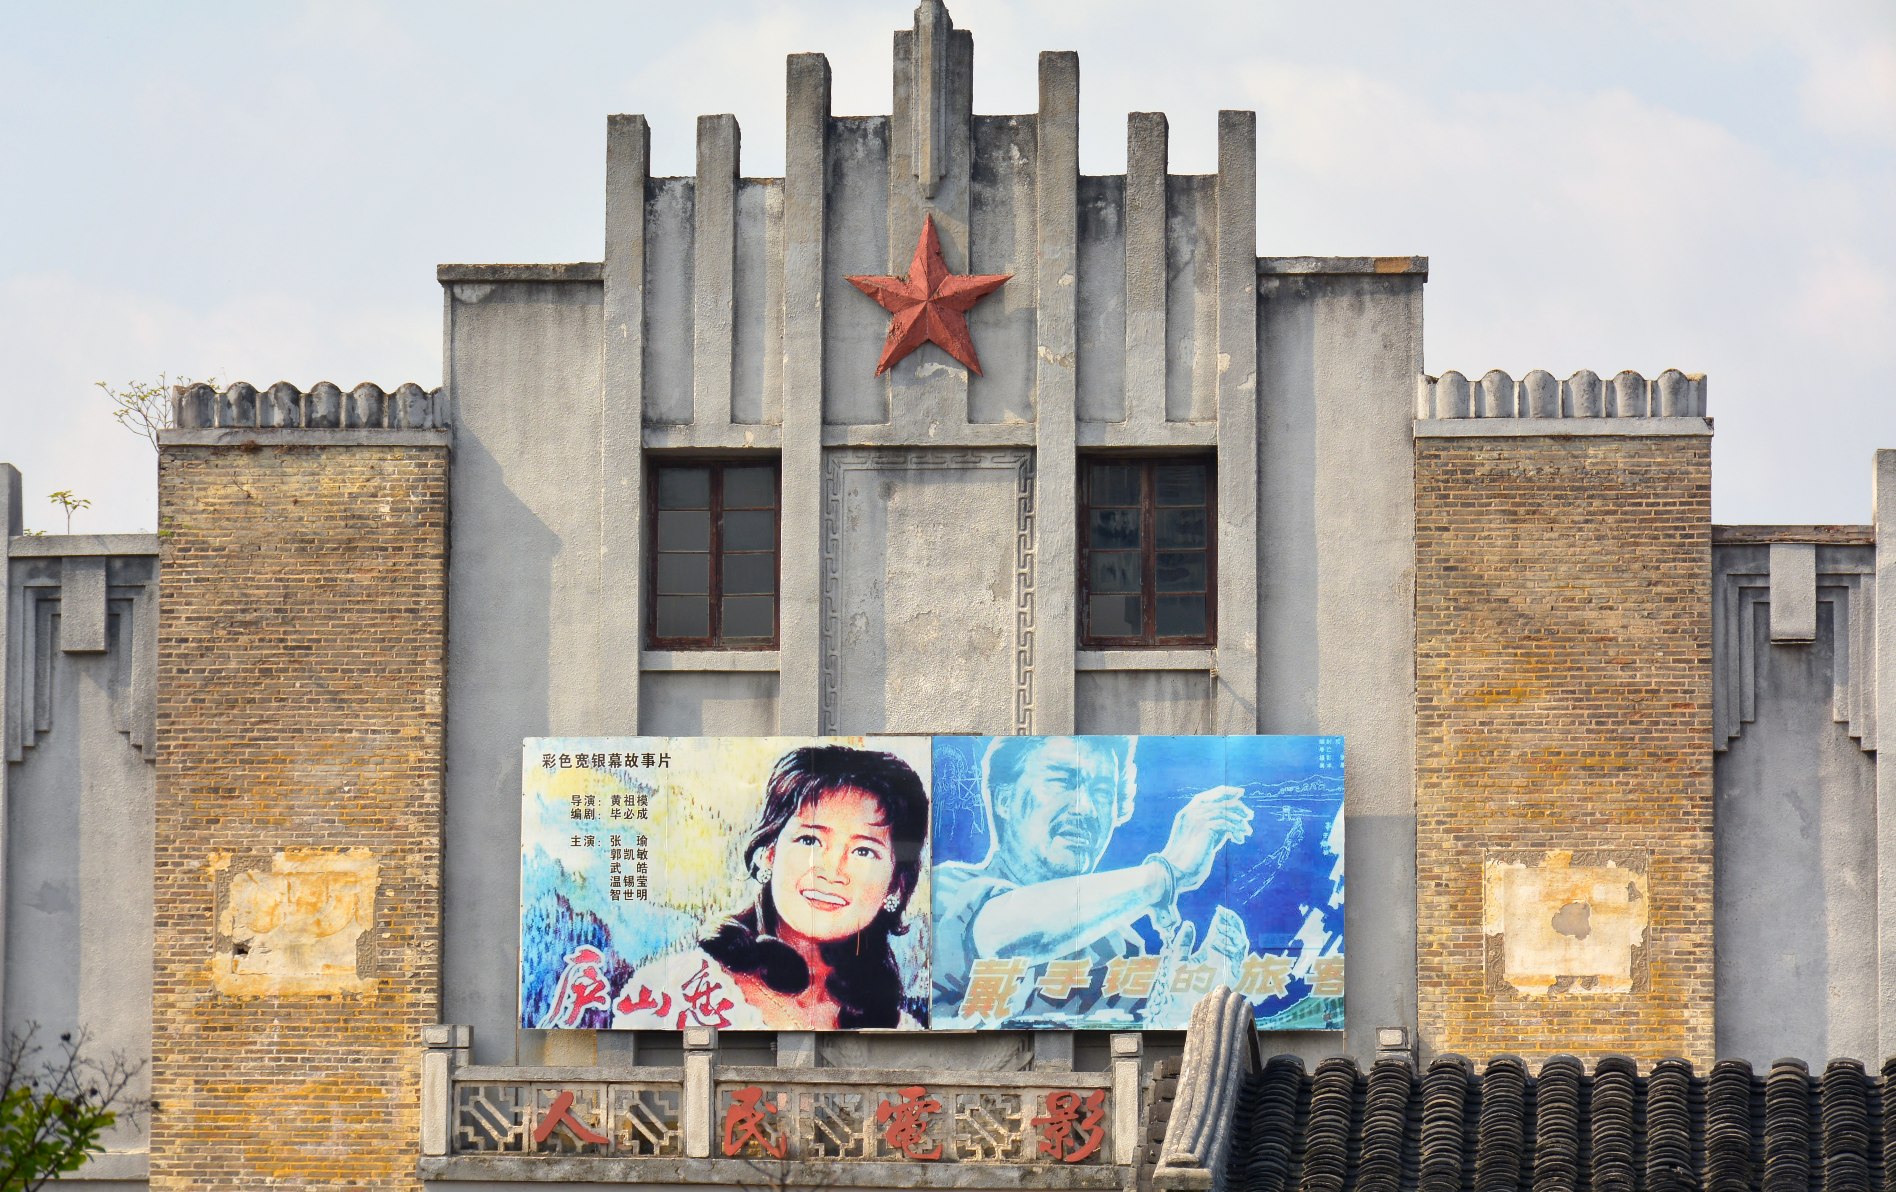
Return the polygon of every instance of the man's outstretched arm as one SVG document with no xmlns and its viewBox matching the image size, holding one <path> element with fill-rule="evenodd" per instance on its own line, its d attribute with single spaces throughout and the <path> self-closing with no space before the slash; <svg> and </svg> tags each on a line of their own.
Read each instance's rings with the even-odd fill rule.
<svg viewBox="0 0 1896 1192">
<path fill-rule="evenodd" d="M 1242 841 L 1250 836 L 1253 813 L 1243 804 L 1241 790 L 1226 786 L 1201 792 L 1175 815 L 1166 847 L 1141 864 L 1120 869 L 1056 879 L 1013 889 L 992 898 L 976 913 L 970 930 L 976 956 L 1004 958 L 1025 957 L 1035 964 L 1076 952 L 1103 936 L 1123 930 L 1147 913 L 1167 909 L 1178 894 L 1197 888 L 1208 878 L 1214 856 L 1229 841 Z"/>
</svg>

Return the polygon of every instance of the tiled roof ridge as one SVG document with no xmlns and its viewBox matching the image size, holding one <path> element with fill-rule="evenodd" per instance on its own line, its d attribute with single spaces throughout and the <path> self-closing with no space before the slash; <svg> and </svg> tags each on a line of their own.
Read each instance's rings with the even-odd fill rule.
<svg viewBox="0 0 1896 1192">
<path fill-rule="evenodd" d="M 1701 1188 L 1713 1192 L 1896 1192 L 1896 1116 L 1896 1057 L 1872 1073 L 1857 1059 L 1833 1059 L 1817 1075 L 1799 1058 L 1780 1059 L 1759 1072 L 1747 1060 L 1723 1059 L 1702 1072 L 1682 1057 L 1661 1058 L 1645 1070 L 1629 1055 L 1605 1055 L 1589 1069 L 1574 1055 L 1552 1056 L 1534 1070 L 1518 1055 L 1497 1055 L 1479 1067 L 1463 1055 L 1441 1055 L 1419 1070 L 1406 1054 L 1379 1057 L 1366 1071 L 1350 1057 L 1325 1058 L 1310 1072 L 1296 1056 L 1262 1057 L 1249 999 L 1220 987 L 1194 1008 L 1152 1188 L 1220 1192 L 1661 1192 Z"/>
<path fill-rule="evenodd" d="M 1885 1096 L 1896 1097 L 1896 1058 L 1872 1076 L 1857 1059 L 1832 1059 L 1816 1077 L 1801 1059 L 1780 1059 L 1760 1073 L 1744 1060 L 1722 1060 L 1702 1074 L 1683 1058 L 1662 1058 L 1645 1070 L 1624 1054 L 1601 1057 L 1590 1072 L 1575 1056 L 1552 1056 L 1534 1072 L 1518 1055 L 1495 1056 L 1479 1069 L 1463 1055 L 1442 1055 L 1419 1070 L 1404 1056 L 1381 1058 L 1365 1071 L 1350 1057 L 1330 1057 L 1308 1072 L 1302 1059 L 1282 1054 L 1242 1078 L 1231 1112 L 1220 1178 L 1211 1184 L 1238 1192 L 1455 1191 L 1535 1190 L 1656 1192 L 1679 1189 L 1852 1192 L 1896 1188 L 1896 1140 L 1883 1129 Z"/>
</svg>

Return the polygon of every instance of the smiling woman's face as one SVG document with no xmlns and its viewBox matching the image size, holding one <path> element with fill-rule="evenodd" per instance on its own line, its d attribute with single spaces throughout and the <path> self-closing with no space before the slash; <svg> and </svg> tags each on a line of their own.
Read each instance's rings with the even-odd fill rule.
<svg viewBox="0 0 1896 1192">
<path fill-rule="evenodd" d="M 822 943 L 852 936 L 867 927 L 882 907 L 894 879 L 894 853 L 888 824 L 878 800 L 859 789 L 844 787 L 802 807 L 790 819 L 765 857 L 772 870 L 771 891 L 783 927 Z"/>
</svg>

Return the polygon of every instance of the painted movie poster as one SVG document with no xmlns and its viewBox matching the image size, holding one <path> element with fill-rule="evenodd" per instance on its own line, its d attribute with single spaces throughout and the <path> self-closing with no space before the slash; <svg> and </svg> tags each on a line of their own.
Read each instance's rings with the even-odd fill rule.
<svg viewBox="0 0 1896 1192">
<path fill-rule="evenodd" d="M 1251 999 L 1263 1029 L 1339 1029 L 1343 1024 L 1344 944 L 1343 741 L 1337 737 L 936 737 L 934 747 L 934 1025 L 941 1028 L 1178 1028 L 1204 993 L 1225 984 Z"/>
<path fill-rule="evenodd" d="M 540 1029 L 916 1029 L 928 1026 L 928 859 L 930 747 L 929 738 L 536 738 L 524 742 L 520 1025 Z"/>
<path fill-rule="evenodd" d="M 520 1024 L 531 1029 L 804 1029 L 1181 1028 L 1204 993 L 1225 984 L 1252 1000 L 1260 1029 L 1340 1029 L 1344 1019 L 1343 739 L 1336 737 L 1100 737 L 529 738 L 524 749 Z"/>
</svg>

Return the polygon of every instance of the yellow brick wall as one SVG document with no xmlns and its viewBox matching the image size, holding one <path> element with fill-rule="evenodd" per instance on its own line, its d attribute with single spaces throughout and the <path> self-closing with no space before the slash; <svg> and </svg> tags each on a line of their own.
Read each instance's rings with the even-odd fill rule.
<svg viewBox="0 0 1896 1192">
<path fill-rule="evenodd" d="M 395 447 L 166 447 L 159 462 L 162 581 L 159 636 L 152 1180 L 153 1189 L 416 1187 L 419 1028 L 438 1019 L 447 480 L 445 448 Z"/>
<path fill-rule="evenodd" d="M 1703 1063 L 1713 1054 L 1712 813 L 1709 438 L 1575 437 L 1417 439 L 1417 818 L 1419 1026 L 1424 1051 L 1523 1055 L 1630 1053 L 1646 1061 L 1675 1053 Z"/>
</svg>

